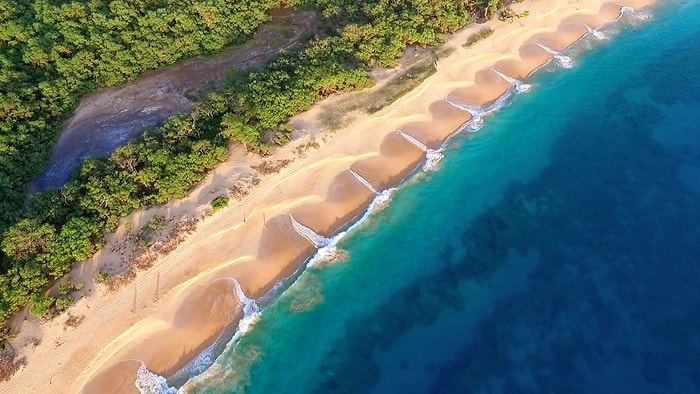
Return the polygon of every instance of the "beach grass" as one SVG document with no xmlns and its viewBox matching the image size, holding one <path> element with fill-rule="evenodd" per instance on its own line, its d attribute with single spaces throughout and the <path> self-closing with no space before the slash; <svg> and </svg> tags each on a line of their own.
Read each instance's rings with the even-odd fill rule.
<svg viewBox="0 0 700 394">
<path fill-rule="evenodd" d="M 368 99 L 365 103 L 365 110 L 370 114 L 376 113 L 383 108 L 392 103 L 421 84 L 423 81 L 436 72 L 435 64 L 433 59 L 422 59 L 396 78 L 373 94 L 369 95 Z"/>
<path fill-rule="evenodd" d="M 472 34 L 468 36 L 462 47 L 468 48 L 472 46 L 478 42 L 491 36 L 494 32 L 493 28 L 487 27 L 482 27 L 479 31 Z"/>
<path fill-rule="evenodd" d="M 217 211 L 222 209 L 228 206 L 229 201 L 229 197 L 223 196 L 218 196 L 213 201 L 212 199 L 211 204 L 213 211 Z"/>
<path fill-rule="evenodd" d="M 345 127 L 357 114 L 373 114 L 392 104 L 400 98 L 414 89 L 429 77 L 437 72 L 436 63 L 439 57 L 447 56 L 455 50 L 449 46 L 441 46 L 423 54 L 412 64 L 378 88 L 368 91 L 351 94 L 340 102 L 325 107 L 320 116 L 321 121 L 326 128 L 335 130 Z"/>
</svg>

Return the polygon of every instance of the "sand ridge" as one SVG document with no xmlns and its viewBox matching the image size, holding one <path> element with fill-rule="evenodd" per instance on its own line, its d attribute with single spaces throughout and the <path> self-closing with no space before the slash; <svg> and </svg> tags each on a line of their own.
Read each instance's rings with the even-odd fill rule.
<svg viewBox="0 0 700 394">
<path fill-rule="evenodd" d="M 366 209 L 375 194 L 351 173 L 350 168 L 378 191 L 394 186 L 425 161 L 425 153 L 397 131 L 409 134 L 432 150 L 439 147 L 448 136 L 471 119 L 471 114 L 448 103 L 447 97 L 468 105 L 481 106 L 489 104 L 511 87 L 493 69 L 521 80 L 554 56 L 537 44 L 559 51 L 587 33 L 586 24 L 593 29 L 619 16 L 620 5 L 594 0 L 578 0 L 552 7 L 553 0 L 513 5 L 515 12 L 530 11 L 530 16 L 510 22 L 492 21 L 488 24 L 496 33 L 468 49 L 460 47 L 467 37 L 483 26 L 469 26 L 449 39 L 458 50 L 441 61 L 437 73 L 412 92 L 374 116 L 358 119 L 344 130 L 334 135 L 318 150 L 296 160 L 279 174 L 266 177 L 250 195 L 201 223 L 193 235 L 150 270 L 140 273 L 134 282 L 114 293 L 81 301 L 82 305 L 91 305 L 84 324 L 63 335 L 66 339 L 58 349 L 42 344 L 37 347 L 28 367 L 21 371 L 3 388 L 13 392 L 41 391 L 50 385 L 60 392 L 116 392 L 136 392 L 136 386 L 125 381 L 134 378 L 142 360 L 152 371 L 168 375 L 182 367 L 209 345 L 220 331 L 241 315 L 240 302 L 230 282 L 216 280 L 223 278 L 236 278 L 246 296 L 253 298 L 264 294 L 281 279 L 293 274 L 316 249 L 310 241 L 295 231 L 290 216 L 326 237 Z M 249 163 L 233 157 L 225 166 L 237 169 Z M 222 170 L 218 170 L 207 179 L 209 189 L 218 182 Z M 293 157 L 292 147 L 284 147 L 275 157 Z M 194 210 L 196 206 L 173 203 L 168 209 Z M 297 118 L 317 116 L 319 105 Z M 309 139 L 322 135 L 321 130 L 308 130 Z M 646 4 L 635 0 L 631 6 L 638 7 Z"/>
</svg>

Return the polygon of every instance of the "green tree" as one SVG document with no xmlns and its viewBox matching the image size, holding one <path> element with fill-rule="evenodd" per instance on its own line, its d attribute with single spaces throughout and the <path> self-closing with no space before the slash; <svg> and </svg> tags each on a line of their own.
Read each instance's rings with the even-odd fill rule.
<svg viewBox="0 0 700 394">
<path fill-rule="evenodd" d="M 248 124 L 248 123 L 242 116 L 231 113 L 227 113 L 222 117 L 221 124 L 221 135 L 229 140 L 233 142 L 241 142 L 247 151 L 250 147 L 254 147 L 260 144 L 260 133 L 256 128 Z"/>
<path fill-rule="evenodd" d="M 54 241 L 56 231 L 54 227 L 48 224 L 43 224 L 34 219 L 26 219 L 19 222 L 8 230 L 3 236 L 2 243 L 2 251 L 10 258 L 14 260 L 21 260 L 26 258 L 33 254 L 46 251 Z"/>
</svg>

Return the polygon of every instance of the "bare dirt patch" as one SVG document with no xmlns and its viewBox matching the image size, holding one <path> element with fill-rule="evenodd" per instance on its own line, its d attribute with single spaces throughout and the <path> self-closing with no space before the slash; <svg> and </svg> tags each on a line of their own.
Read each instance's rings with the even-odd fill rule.
<svg viewBox="0 0 700 394">
<path fill-rule="evenodd" d="M 8 381 L 14 374 L 18 370 L 25 364 L 24 359 L 16 360 L 16 353 L 12 346 L 8 345 L 5 345 L 4 348 L 0 354 L 0 381 Z"/>
<path fill-rule="evenodd" d="M 266 175 L 279 173 L 282 169 L 288 166 L 292 161 L 292 159 L 286 159 L 274 160 L 266 160 L 262 162 L 262 163 L 258 165 L 252 166 L 252 168 L 260 172 L 261 174 Z"/>
<path fill-rule="evenodd" d="M 85 96 L 71 118 L 67 121 L 65 129 L 56 145 L 47 169 L 34 184 L 31 191 L 42 190 L 48 187 L 60 187 L 69 179 L 72 169 L 87 156 L 108 156 L 115 148 L 140 135 L 144 129 L 160 125 L 168 117 L 176 113 L 189 112 L 194 102 L 209 92 L 220 88 L 225 84 L 227 72 L 232 69 L 245 69 L 263 64 L 283 50 L 293 47 L 305 36 L 312 33 L 317 20 L 316 14 L 310 11 L 296 13 L 283 9 L 274 11 L 272 21 L 260 27 L 253 40 L 246 44 L 226 49 L 223 54 L 213 58 L 204 58 L 187 61 L 175 66 L 158 70 L 145 74 L 133 82 L 117 87 L 108 88 Z"/>
</svg>

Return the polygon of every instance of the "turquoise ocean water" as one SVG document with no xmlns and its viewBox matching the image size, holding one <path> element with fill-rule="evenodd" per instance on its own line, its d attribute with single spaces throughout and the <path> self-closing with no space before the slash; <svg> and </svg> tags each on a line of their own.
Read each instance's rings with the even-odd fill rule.
<svg viewBox="0 0 700 394">
<path fill-rule="evenodd" d="M 346 235 L 337 246 L 349 254 L 346 260 L 307 268 L 291 286 L 263 309 L 257 322 L 219 357 L 212 368 L 185 386 L 192 393 L 684 393 L 700 393 L 700 114 L 700 0 L 674 0 L 651 6 L 646 22 L 629 14 L 603 29 L 610 39 L 586 38 L 566 52 L 574 59 L 574 68 L 565 70 L 551 63 L 531 78 L 532 92 L 515 95 L 507 106 L 487 119 L 479 133 L 458 135 L 450 142 L 438 171 L 418 172 L 393 193 L 391 202 Z"/>
</svg>

